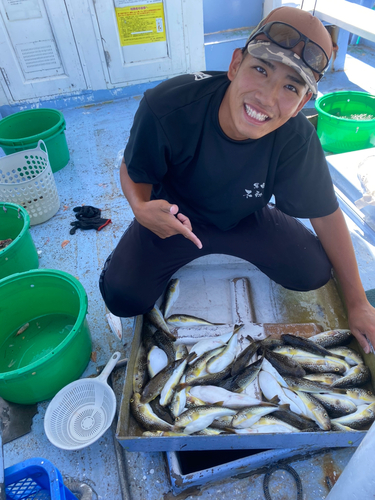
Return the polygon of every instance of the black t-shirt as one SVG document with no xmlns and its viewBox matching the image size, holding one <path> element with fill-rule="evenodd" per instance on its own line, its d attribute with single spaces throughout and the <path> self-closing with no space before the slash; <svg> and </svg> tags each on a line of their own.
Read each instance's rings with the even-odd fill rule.
<svg viewBox="0 0 375 500">
<path fill-rule="evenodd" d="M 225 73 L 210 72 L 178 76 L 166 81 L 145 93 L 136 114 L 124 155 L 130 178 L 135 182 L 153 184 L 152 199 L 164 199 L 179 206 L 179 210 L 193 222 L 204 224 L 212 224 L 223 230 L 227 230 L 235 226 L 240 220 L 265 206 L 273 194 L 280 210 L 289 215 L 302 218 L 314 218 L 329 215 L 337 209 L 338 205 L 325 158 L 315 130 L 302 113 L 288 120 L 283 126 L 261 138 L 236 141 L 226 136 L 220 127 L 218 113 L 221 102 L 230 82 Z"/>
</svg>

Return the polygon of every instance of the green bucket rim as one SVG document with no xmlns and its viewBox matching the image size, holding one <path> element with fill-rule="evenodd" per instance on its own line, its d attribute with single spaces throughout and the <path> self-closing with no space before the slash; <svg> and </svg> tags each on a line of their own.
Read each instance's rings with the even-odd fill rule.
<svg viewBox="0 0 375 500">
<path fill-rule="evenodd" d="M 324 116 L 331 119 L 338 120 L 355 124 L 361 123 L 370 124 L 375 121 L 375 118 L 370 120 L 358 120 L 347 118 L 335 116 L 327 112 L 322 109 L 320 104 L 325 100 L 337 95 L 342 96 L 346 95 L 351 96 L 359 96 L 364 97 L 362 96 L 370 97 L 375 100 L 375 95 L 366 92 L 352 91 L 338 91 L 336 92 L 328 93 L 318 98 L 315 102 L 315 108 L 319 114 L 320 112 Z"/>
<path fill-rule="evenodd" d="M 23 216 L 24 224 L 22 229 L 15 239 L 1 251 L 0 256 L 3 257 L 7 252 L 10 253 L 10 250 L 13 250 L 16 244 L 25 234 L 29 230 L 30 226 L 30 217 L 26 209 L 19 205 L 12 203 L 4 202 L 0 202 L 0 210 L 4 210 L 4 206 L 8 210 L 17 211 L 17 213 L 21 213 Z"/>
<path fill-rule="evenodd" d="M 49 361 L 65 348 L 70 341 L 77 333 L 77 323 L 83 324 L 86 316 L 88 307 L 87 295 L 83 286 L 78 280 L 78 279 L 66 272 L 53 269 L 34 269 L 32 270 L 20 273 L 15 273 L 0 280 L 0 288 L 9 282 L 16 281 L 20 281 L 26 278 L 41 275 L 48 276 L 56 278 L 57 277 L 64 280 L 75 287 L 80 299 L 80 306 L 78 316 L 74 324 L 72 329 L 65 339 L 51 352 L 40 358 L 36 361 L 19 369 L 7 372 L 0 373 L 0 380 L 5 381 L 14 379 L 26 374 L 29 372 L 38 368 L 42 362 L 44 363 Z"/>
<path fill-rule="evenodd" d="M 54 137 L 66 129 L 66 124 L 65 119 L 62 113 L 58 110 L 51 108 L 39 108 L 30 110 L 22 111 L 12 114 L 2 119 L 0 123 L 0 130 L 1 128 L 1 123 L 11 122 L 15 118 L 13 117 L 20 116 L 22 113 L 23 116 L 33 114 L 39 113 L 47 111 L 59 116 L 59 122 L 55 125 L 49 129 L 44 132 L 35 135 L 17 139 L 10 139 L 0 138 L 0 146 L 2 145 L 16 147 L 22 145 L 26 145 L 31 144 L 38 141 L 38 138 L 44 133 L 50 132 L 50 135 L 46 139 L 50 139 Z"/>
</svg>

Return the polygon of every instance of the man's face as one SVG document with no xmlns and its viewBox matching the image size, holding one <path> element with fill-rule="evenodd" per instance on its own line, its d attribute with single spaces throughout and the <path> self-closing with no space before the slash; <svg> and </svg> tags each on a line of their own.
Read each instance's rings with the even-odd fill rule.
<svg viewBox="0 0 375 500">
<path fill-rule="evenodd" d="M 282 63 L 255 58 L 248 53 L 244 59 L 240 49 L 235 49 L 227 76 L 231 81 L 220 107 L 219 112 L 219 121 L 222 129 L 227 136 L 235 140 L 256 139 L 263 137 L 281 126 L 292 117 L 296 116 L 311 96 L 311 91 L 307 95 L 308 86 L 296 71 Z"/>
</svg>

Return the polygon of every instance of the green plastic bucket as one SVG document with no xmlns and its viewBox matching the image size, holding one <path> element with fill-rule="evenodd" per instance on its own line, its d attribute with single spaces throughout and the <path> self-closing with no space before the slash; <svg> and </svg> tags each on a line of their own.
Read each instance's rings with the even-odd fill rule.
<svg viewBox="0 0 375 500">
<path fill-rule="evenodd" d="M 0 281 L 0 396 L 9 401 L 24 404 L 30 404 L 50 399 L 66 385 L 76 380 L 81 376 L 89 361 L 92 347 L 90 333 L 86 318 L 87 308 L 87 296 L 83 287 L 77 279 L 65 272 L 49 269 L 40 269 L 12 275 Z"/>
<path fill-rule="evenodd" d="M 30 224 L 30 218 L 28 212 L 22 207 L 16 204 L 10 203 L 0 202 L 0 240 L 13 239 L 12 243 L 0 250 L 0 279 L 4 278 L 10 275 L 38 268 L 39 262 L 37 251 L 29 230 Z"/>
<path fill-rule="evenodd" d="M 333 153 L 341 153 L 370 148 L 375 146 L 375 96 L 364 92 L 348 91 L 341 91 L 327 94 L 316 100 L 315 107 L 318 113 L 317 133 L 322 146 L 325 151 Z"/>
<path fill-rule="evenodd" d="M 52 172 L 55 172 L 66 166 L 69 161 L 70 157 L 65 135 L 66 123 L 62 114 L 59 110 L 44 108 L 39 109 L 25 110 L 11 115 L 0 120 L 0 146 L 4 151 L 6 155 L 37 147 L 39 140 L 43 140 L 46 145 Z"/>
</svg>

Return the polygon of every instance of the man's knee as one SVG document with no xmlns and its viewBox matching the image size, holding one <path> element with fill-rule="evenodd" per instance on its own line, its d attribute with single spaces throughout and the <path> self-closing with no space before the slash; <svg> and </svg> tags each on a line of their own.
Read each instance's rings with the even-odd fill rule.
<svg viewBox="0 0 375 500">
<path fill-rule="evenodd" d="M 284 287 L 292 290 L 305 292 L 315 290 L 320 288 L 328 283 L 332 276 L 332 269 L 331 265 L 328 261 L 324 266 L 320 266 L 317 268 L 313 266 L 309 269 L 300 270 L 297 274 L 293 276 L 288 285 L 283 285 Z"/>
<path fill-rule="evenodd" d="M 110 280 L 105 274 L 100 277 L 99 286 L 100 290 L 105 303 L 110 312 L 119 317 L 132 317 L 143 314 L 151 309 L 153 305 L 142 291 L 130 285 L 130 286 L 123 282 L 119 282 L 114 279 Z"/>
</svg>

